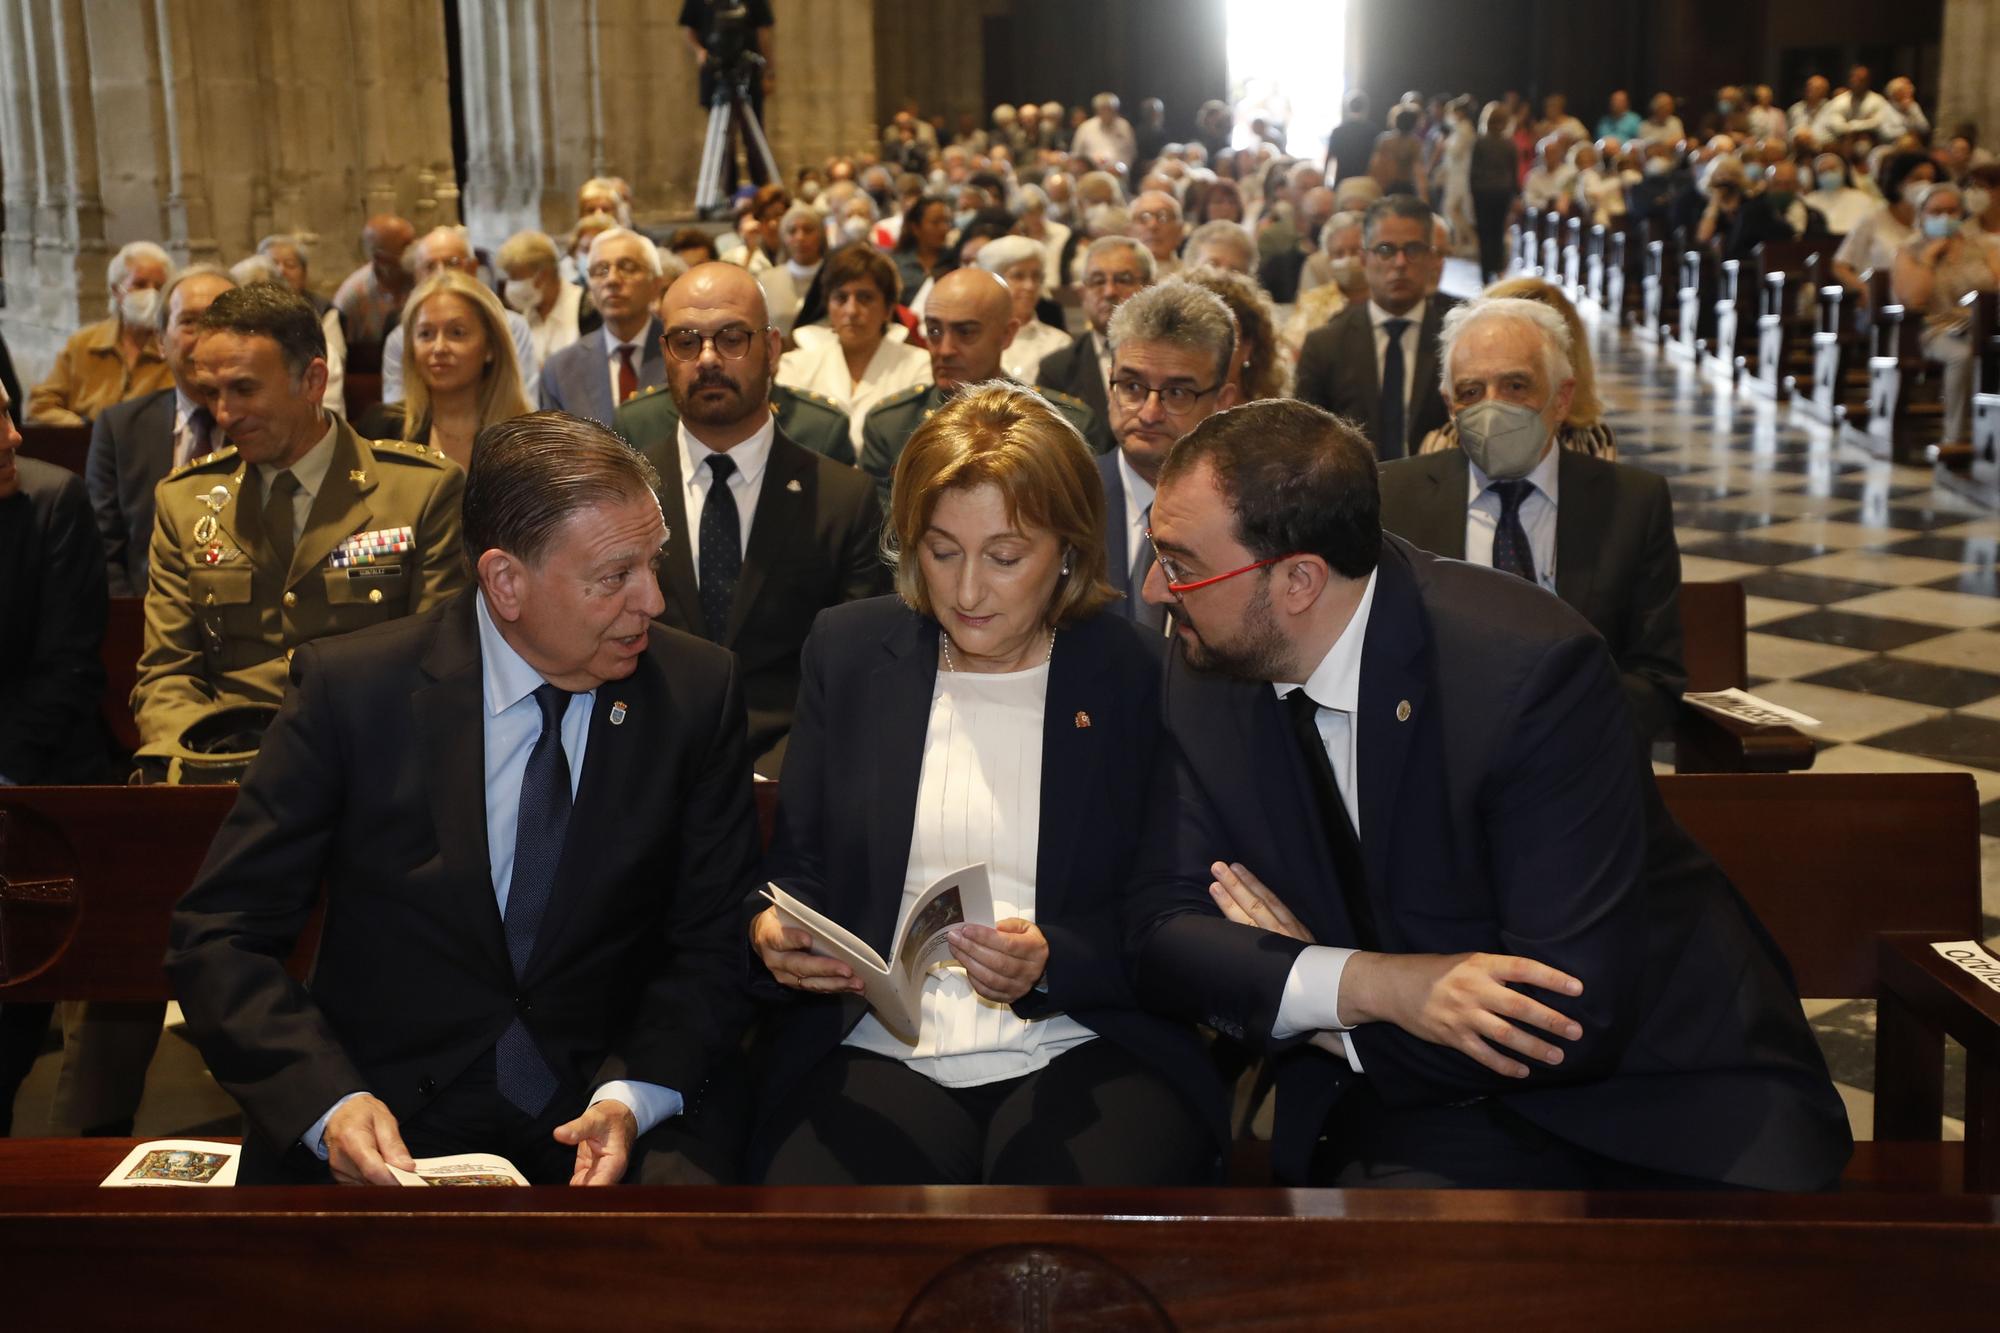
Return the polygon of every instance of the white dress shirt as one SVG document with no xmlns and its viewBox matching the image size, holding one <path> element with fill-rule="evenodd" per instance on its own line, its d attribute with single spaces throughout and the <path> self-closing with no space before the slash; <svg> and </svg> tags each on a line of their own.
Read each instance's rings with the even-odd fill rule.
<svg viewBox="0 0 2000 1333">
<path fill-rule="evenodd" d="M 775 381 L 786 387 L 815 393 L 831 399 L 849 414 L 851 442 L 859 456 L 866 413 L 880 401 L 910 388 L 927 386 L 932 382 L 931 361 L 927 351 L 908 345 L 903 325 L 892 322 L 888 333 L 871 358 L 858 383 L 851 378 L 845 354 L 833 329 L 821 324 L 805 325 L 794 330 L 795 348 L 781 355 Z"/>
<path fill-rule="evenodd" d="M 1355 727 L 1364 642 L 1377 578 L 1372 571 L 1362 596 L 1347 626 L 1303 686 L 1320 708 L 1316 721 L 1345 807 L 1358 838 L 1362 837 L 1358 788 L 1358 736 Z M 1283 1039 L 1318 1030 L 1338 1031 L 1350 1065 L 1358 1073 L 1362 1066 L 1338 1010 L 1339 985 L 1347 962 L 1357 950 L 1335 946 L 1310 945 L 1300 953 L 1289 973 L 1273 1027 L 1273 1038 Z M 1301 686 L 1294 683 L 1272 682 L 1280 698 Z"/>
<path fill-rule="evenodd" d="M 775 418 L 767 414 L 765 422 L 756 433 L 725 451 L 737 467 L 726 482 L 739 514 L 739 539 L 745 553 L 749 543 L 759 491 L 775 435 Z M 676 432 L 681 458 L 683 498 L 686 519 L 685 534 L 698 586 L 700 565 L 700 516 L 714 479 L 705 461 L 717 452 L 694 438 L 683 419 Z"/>
<path fill-rule="evenodd" d="M 1371 300 L 1368 306 L 1375 348 L 1378 390 L 1387 352 L 1389 337 L 1385 327 L 1386 322 L 1394 318 L 1409 321 L 1402 332 L 1400 340 L 1403 351 L 1403 389 L 1406 426 L 1408 421 L 1409 405 L 1414 399 L 1417 360 L 1421 342 L 1422 327 L 1427 313 L 1428 298 L 1424 298 L 1402 315 L 1393 315 Z"/>
<path fill-rule="evenodd" d="M 1532 556 L 1538 585 L 1553 593 L 1556 588 L 1556 549 L 1560 447 L 1551 442 L 1545 454 L 1526 478 L 1532 488 L 1523 499 L 1519 513 Z M 1492 567 L 1494 540 L 1503 509 L 1501 497 L 1490 489 L 1491 480 L 1468 458 L 1468 484 L 1464 558 L 1471 563 Z"/>
<path fill-rule="evenodd" d="M 584 289 L 572 283 L 562 282 L 555 302 L 546 317 L 528 319 L 532 343 L 539 361 L 545 364 L 553 355 L 578 341 L 581 337 L 579 326 Z"/>
<path fill-rule="evenodd" d="M 1070 334 L 1034 319 L 1017 331 L 1014 338 L 1002 355 L 1002 370 L 1008 376 L 1024 384 L 1034 385 L 1039 382 L 1039 368 L 1043 358 L 1070 345 L 1072 341 Z"/>
<path fill-rule="evenodd" d="M 323 484 L 332 462 L 339 421 L 329 416 L 326 433 L 288 470 L 268 464 L 256 465 L 262 490 L 258 499 L 260 508 L 270 493 L 270 485 L 274 476 L 282 471 L 289 470 L 299 484 L 292 498 L 293 516 L 292 540 L 295 547 L 304 534 L 314 499 Z"/>
<path fill-rule="evenodd" d="M 1127 538 L 1124 568 L 1129 571 L 1136 563 L 1145 544 L 1146 515 L 1154 500 L 1155 488 L 1135 471 L 1121 448 L 1117 453 L 1117 465 L 1123 487 Z M 1135 601 L 1139 598 L 1140 590 L 1134 587 L 1129 594 Z"/>
</svg>

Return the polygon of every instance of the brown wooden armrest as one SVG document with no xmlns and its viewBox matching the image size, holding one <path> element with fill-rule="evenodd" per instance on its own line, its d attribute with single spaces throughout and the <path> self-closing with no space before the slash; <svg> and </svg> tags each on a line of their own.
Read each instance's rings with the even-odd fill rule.
<svg viewBox="0 0 2000 1333">
<path fill-rule="evenodd" d="M 1763 726 L 1721 716 L 1684 701 L 1679 705 L 1674 731 L 1676 772 L 1685 773 L 1775 773 L 1801 771 L 1811 767 L 1816 753 L 1812 739 L 1792 726 Z"/>
<path fill-rule="evenodd" d="M 1883 1067 L 1897 1033 L 1919 1028 L 1928 1034 L 1949 1035 L 1967 1051 L 1965 1189 L 1982 1193 L 2000 1192 L 2000 993 L 1984 986 L 1937 953 L 1928 937 L 1886 933 L 1878 939 L 1881 992 L 1878 1002 L 1877 1138 L 1937 1138 L 1936 1115 L 1926 1086 L 1913 1101 L 1899 1107 L 1897 1096 L 1883 1097 L 1903 1090 L 1886 1082 L 1900 1071 Z M 1928 1116 L 1928 1124 L 1907 1124 L 1911 1109 Z M 1928 1084 L 1927 1070 L 1920 1080 Z"/>
</svg>

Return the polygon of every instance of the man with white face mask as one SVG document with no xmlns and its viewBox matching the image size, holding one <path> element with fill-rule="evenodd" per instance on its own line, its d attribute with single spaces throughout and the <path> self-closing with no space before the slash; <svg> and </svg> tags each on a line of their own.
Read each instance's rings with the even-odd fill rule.
<svg viewBox="0 0 2000 1333">
<path fill-rule="evenodd" d="M 562 280 L 559 270 L 560 256 L 554 240 L 538 230 L 528 229 L 516 233 L 501 246 L 495 261 L 506 277 L 502 297 L 508 307 L 527 321 L 538 363 L 545 365 L 553 355 L 579 340 L 587 321 L 592 330 L 602 321 L 593 311 L 586 320 L 582 287 Z"/>
<path fill-rule="evenodd" d="M 1380 469 L 1383 529 L 1441 556 L 1512 572 L 1555 594 L 1590 621 L 1612 650 L 1637 731 L 1649 739 L 1667 725 L 1685 686 L 1678 607 L 1680 568 L 1668 488 L 1657 474 L 1556 447 L 1556 427 L 1566 417 L 1575 387 L 1566 325 L 1550 307 L 1522 299 L 1481 299 L 1446 315 L 1441 342 L 1443 394 L 1462 448 L 1389 462 Z"/>
<path fill-rule="evenodd" d="M 28 398 L 26 420 L 38 424 L 78 425 L 90 423 L 101 411 L 119 402 L 151 394 L 170 386 L 173 379 L 157 338 L 161 291 L 175 277 L 175 265 L 166 252 L 152 242 L 136 241 L 123 246 L 112 259 L 107 271 L 111 317 L 87 326 L 68 338 L 49 376 L 36 386 Z"/>
</svg>

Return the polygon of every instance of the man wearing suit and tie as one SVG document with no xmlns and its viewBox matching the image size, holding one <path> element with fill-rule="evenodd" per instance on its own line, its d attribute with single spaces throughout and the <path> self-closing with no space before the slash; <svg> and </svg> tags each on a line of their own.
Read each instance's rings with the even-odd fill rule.
<svg viewBox="0 0 2000 1333">
<path fill-rule="evenodd" d="M 1177 444 L 1162 469 L 1151 521 L 1160 557 L 1146 595 L 1175 603 L 1176 641 L 1162 696 L 1175 762 L 1161 773 L 1149 861 L 1135 873 L 1129 941 L 1140 999 L 1266 1049 L 1276 1078 L 1275 1170 L 1285 1183 L 1556 1188 L 1746 1187 L 1802 1191 L 1832 1187 L 1852 1149 L 1847 1123 L 1780 953 L 1726 878 L 1668 816 L 1630 729 L 1612 658 L 1588 623 L 1559 600 L 1513 576 L 1431 556 L 1380 532 L 1373 452 L 1345 423 L 1303 403 L 1268 400 L 1216 415 Z"/>
<path fill-rule="evenodd" d="M 661 606 L 653 569 L 667 537 L 649 466 L 607 430 L 573 417 L 542 412 L 483 430 L 465 492 L 464 525 L 478 584 L 433 613 L 301 649 L 285 702 L 197 879 L 174 913 L 166 968 L 208 1065 L 248 1114 L 245 1178 L 385 1183 L 414 1157 L 482 1151 L 504 1154 L 535 1183 L 610 1184 L 626 1176 L 637 1138 L 699 1103 L 710 1069 L 735 1047 L 746 1014 L 739 908 L 759 855 L 740 690 L 728 654 L 650 622 Z M 294 982 L 284 967 L 324 882 L 327 907 L 310 985 Z"/>
<path fill-rule="evenodd" d="M 1387 462 L 1380 473 L 1382 526 L 1425 551 L 1511 572 L 1554 593 L 1592 623 L 1610 647 L 1640 737 L 1650 739 L 1668 726 L 1685 685 L 1678 606 L 1680 567 L 1668 488 L 1657 474 L 1558 447 L 1554 426 L 1565 419 L 1573 389 L 1567 328 L 1557 312 L 1537 302 L 1499 298 L 1457 307 L 1446 316 L 1441 341 L 1445 396 L 1453 412 L 1461 448 Z"/>
<path fill-rule="evenodd" d="M 666 380 L 660 325 L 653 313 L 662 288 L 663 266 L 657 249 L 648 238 L 620 226 L 602 231 L 591 243 L 585 268 L 592 301 L 603 321 L 602 327 L 552 356 L 542 369 L 542 403 L 546 408 L 568 412 L 610 426 L 618 407 L 645 389 L 661 386 Z"/>
<path fill-rule="evenodd" d="M 1353 421 L 1382 461 L 1414 454 L 1426 434 L 1446 422 L 1444 406 L 1430 388 L 1437 383 L 1436 346 L 1444 314 L 1457 300 L 1441 293 L 1432 294 L 1443 260 L 1434 242 L 1434 214 L 1427 204 L 1410 195 L 1391 195 L 1370 206 L 1363 221 L 1364 267 L 1371 299 L 1352 303 L 1305 339 L 1295 376 L 1296 397 Z"/>
<path fill-rule="evenodd" d="M 110 596 L 143 597 L 147 587 L 156 485 L 173 471 L 220 448 L 223 442 L 209 409 L 200 402 L 193 383 L 193 354 L 200 318 L 216 295 L 237 285 L 227 272 L 216 265 L 201 265 L 182 270 L 163 291 L 160 344 L 174 382 L 172 387 L 107 408 L 94 422 L 84 475 L 106 559 Z"/>
<path fill-rule="evenodd" d="M 1110 385 L 1111 422 L 1119 448 L 1096 459 L 1106 496 L 1107 581 L 1124 599 L 1107 609 L 1157 633 L 1165 630 L 1166 607 L 1146 601 L 1141 594 L 1154 554 L 1146 535 L 1159 467 L 1175 441 L 1216 412 L 1236 405 L 1238 390 L 1227 374 L 1235 346 L 1235 325 L 1229 308 L 1216 294 L 1185 280 L 1171 280 L 1141 292 L 1117 308 L 1107 330 L 1114 360 Z"/>
<path fill-rule="evenodd" d="M 1109 424 L 1109 381 L 1112 361 L 1107 329 L 1118 306 L 1154 281 L 1157 268 L 1152 253 L 1136 239 L 1126 236 L 1105 236 L 1093 241 L 1086 252 L 1080 299 L 1090 327 L 1067 347 L 1044 357 L 1035 382 L 1076 398 L 1092 411 L 1095 427 L 1085 435 L 1093 450 L 1102 456 L 1111 452 L 1115 442 Z"/>
<path fill-rule="evenodd" d="M 665 624 L 733 650 L 749 719 L 750 751 L 758 773 L 776 778 L 782 765 L 798 690 L 800 650 L 817 614 L 828 606 L 885 592 L 889 578 L 879 550 L 882 511 L 866 475 L 793 443 L 772 416 L 769 391 L 780 344 L 756 280 L 738 265 L 708 262 L 676 280 L 661 303 L 669 388 L 680 419 L 672 434 L 633 442 L 660 473 L 662 506 L 671 536 L 659 574 Z"/>
</svg>

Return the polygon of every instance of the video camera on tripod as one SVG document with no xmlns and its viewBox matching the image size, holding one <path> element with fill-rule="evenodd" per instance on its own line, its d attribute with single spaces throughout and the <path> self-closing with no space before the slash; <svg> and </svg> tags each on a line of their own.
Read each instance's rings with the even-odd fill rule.
<svg viewBox="0 0 2000 1333">
<path fill-rule="evenodd" d="M 767 182 L 780 178 L 756 110 L 762 89 L 756 81 L 767 62 L 754 45 L 753 9 L 743 0 L 719 0 L 709 9 L 709 24 L 701 42 L 706 53 L 705 76 L 713 81 L 709 86 L 710 119 L 697 179 L 696 209 L 702 217 L 725 216 L 733 172 L 732 130 L 740 128 L 747 151 Z"/>
<path fill-rule="evenodd" d="M 749 6 L 741 0 L 726 0 L 711 9 L 709 30 L 702 40 L 708 56 L 708 67 L 716 81 L 716 91 L 712 100 L 723 98 L 730 89 L 745 91 L 751 86 L 750 81 L 765 64 L 764 57 L 755 48 Z"/>
</svg>

